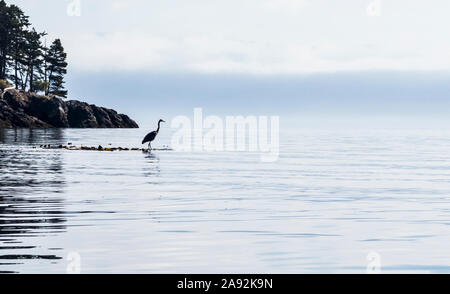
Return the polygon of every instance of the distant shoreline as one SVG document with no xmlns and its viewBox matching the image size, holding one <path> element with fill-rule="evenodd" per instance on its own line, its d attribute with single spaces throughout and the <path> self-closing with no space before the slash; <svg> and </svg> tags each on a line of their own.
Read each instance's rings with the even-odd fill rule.
<svg viewBox="0 0 450 294">
<path fill-rule="evenodd" d="M 29 128 L 38 129 L 61 128 L 87 129 L 90 128 L 97 129 L 106 128 L 139 128 L 138 124 L 132 119 L 124 114 L 120 114 L 114 110 L 74 100 L 65 101 L 60 98 L 52 96 L 45 96 L 14 89 L 7 89 L 4 94 L 0 89 L 0 128 Z"/>
</svg>

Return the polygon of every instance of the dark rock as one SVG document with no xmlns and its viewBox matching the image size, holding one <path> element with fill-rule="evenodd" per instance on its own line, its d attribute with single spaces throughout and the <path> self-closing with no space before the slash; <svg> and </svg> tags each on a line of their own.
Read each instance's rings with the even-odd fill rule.
<svg viewBox="0 0 450 294">
<path fill-rule="evenodd" d="M 92 107 L 91 105 L 93 112 L 93 114 L 95 117 L 99 126 L 103 128 L 110 128 L 115 124 L 111 121 L 110 114 L 107 109 L 100 107 Z"/>
<path fill-rule="evenodd" d="M 14 90 L 8 90 L 4 94 L 0 91 L 0 124 L 0 128 L 138 128 L 138 125 L 126 115 L 120 114 L 113 110 L 97 106 L 74 100 L 66 102 L 59 98 L 55 97 L 50 97 Z"/>
<path fill-rule="evenodd" d="M 69 127 L 67 115 L 68 109 L 64 101 L 61 98 L 32 95 L 30 99 L 29 107 L 27 111 L 28 114 L 48 123 L 53 126 L 59 128 L 65 128 Z"/>
<path fill-rule="evenodd" d="M 115 110 L 109 109 L 102 107 L 98 107 L 94 105 L 90 105 L 90 106 L 100 128 L 110 128 L 113 126 L 118 126 L 118 128 L 128 128 L 125 126 L 132 126 L 132 128 L 138 128 L 139 126 L 131 119 L 126 115 L 122 114 L 118 114 Z"/>
<path fill-rule="evenodd" d="M 67 102 L 66 104 L 68 107 L 68 117 L 69 125 L 74 128 L 96 128 L 100 127 L 94 114 L 90 106 L 86 103 L 72 100 Z"/>
<path fill-rule="evenodd" d="M 52 126 L 34 117 L 30 116 L 25 113 L 21 111 L 16 111 L 9 107 L 6 101 L 0 100 L 0 128 L 51 128 Z"/>
</svg>

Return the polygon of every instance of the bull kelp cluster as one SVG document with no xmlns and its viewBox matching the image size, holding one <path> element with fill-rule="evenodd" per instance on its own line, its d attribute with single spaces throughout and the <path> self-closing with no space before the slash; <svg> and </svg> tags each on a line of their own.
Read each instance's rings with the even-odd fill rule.
<svg viewBox="0 0 450 294">
<path fill-rule="evenodd" d="M 35 149 L 40 148 L 38 149 L 57 150 L 82 151 L 90 151 L 111 152 L 115 152 L 120 151 L 118 152 L 127 151 L 140 151 L 146 153 L 150 151 L 173 151 L 172 149 L 167 147 L 161 148 L 155 148 L 151 150 L 144 148 L 134 148 L 112 147 L 102 147 L 100 144 L 98 147 L 80 146 L 69 145 L 71 144 L 67 145 L 43 145 L 32 147 Z"/>
</svg>

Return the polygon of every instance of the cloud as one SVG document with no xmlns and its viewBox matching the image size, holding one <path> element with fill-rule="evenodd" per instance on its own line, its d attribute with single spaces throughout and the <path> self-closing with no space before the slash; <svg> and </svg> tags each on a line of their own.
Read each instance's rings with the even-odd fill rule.
<svg viewBox="0 0 450 294">
<path fill-rule="evenodd" d="M 309 4 L 307 0 L 266 0 L 266 2 L 264 2 L 264 7 L 268 9 L 282 10 L 285 11 L 293 12 L 297 12 L 301 10 L 307 6 Z"/>
<path fill-rule="evenodd" d="M 109 0 L 107 4 L 103 5 L 108 8 L 109 8 L 114 12 L 124 12 L 128 10 L 133 9 L 142 5 L 144 0 Z"/>
<path fill-rule="evenodd" d="M 69 53 L 69 60 L 73 68 L 90 71 L 114 70 L 127 71 L 143 70 L 162 71 L 184 71 L 213 73 L 286 74 L 316 72 L 323 72 L 383 69 L 410 70 L 446 69 L 450 67 L 450 52 L 449 48 L 442 48 L 429 55 L 408 54 L 386 49 L 382 50 L 358 48 L 351 46 L 345 47 L 327 43 L 311 45 L 292 43 L 278 43 L 236 40 L 223 38 L 215 36 L 194 36 L 177 39 L 163 38 L 144 32 L 116 32 L 103 34 L 77 34 L 63 40 Z"/>
<path fill-rule="evenodd" d="M 365 44 L 358 48 L 351 44 L 338 46 L 332 43 L 323 43 L 311 45 L 293 42 L 289 43 L 246 41 L 215 36 L 199 35 L 181 38 L 165 38 L 145 32 L 134 31 L 97 34 L 86 33 L 73 35 L 63 40 L 69 55 L 69 61 L 72 68 L 87 71 L 105 71 L 109 70 L 128 71 L 179 71 L 210 73 L 288 74 L 300 73 L 391 69 L 398 70 L 427 70 L 446 69 L 450 68 L 450 48 L 441 48 L 423 55 L 414 52 L 398 51 L 388 46 L 381 48 Z"/>
<path fill-rule="evenodd" d="M 114 32 L 101 34 L 85 33 L 66 36 L 63 40 L 65 44 L 71 64 L 76 68 L 89 71 L 96 71 L 113 69 L 122 70 L 139 70 L 145 68 L 151 68 L 164 65 L 164 59 L 173 46 L 169 40 L 161 38 L 155 37 L 147 33 L 127 32 Z"/>
<path fill-rule="evenodd" d="M 445 7 L 450 7 L 449 0 L 435 0 L 440 3 L 432 6 L 421 0 L 384 1 L 383 12 L 380 17 L 369 17 L 366 13 L 367 4 L 359 0 L 339 1 L 315 0 L 235 0 L 219 1 L 191 0 L 150 1 L 142 0 L 107 0 L 83 1 L 82 17 L 68 17 L 64 6 L 71 1 L 41 0 L 16 0 L 32 17 L 32 22 L 51 34 L 46 39 L 61 38 L 68 53 L 71 68 L 84 71 L 118 70 L 123 71 L 149 70 L 153 71 L 236 72 L 259 74 L 274 74 L 383 69 L 420 70 L 450 70 L 450 46 L 445 38 L 448 18 Z"/>
</svg>

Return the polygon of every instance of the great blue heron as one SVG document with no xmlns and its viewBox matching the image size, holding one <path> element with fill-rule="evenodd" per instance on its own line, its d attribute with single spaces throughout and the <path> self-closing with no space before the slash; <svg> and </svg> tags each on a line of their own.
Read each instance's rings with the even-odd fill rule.
<svg viewBox="0 0 450 294">
<path fill-rule="evenodd" d="M 160 129 L 160 126 L 161 122 L 165 122 L 164 120 L 160 119 L 158 123 L 158 129 L 156 131 L 150 132 L 152 133 L 147 134 L 142 142 L 142 144 L 149 143 L 148 147 L 150 152 L 151 148 L 151 142 L 154 141 L 154 140 L 158 134 Z"/>
</svg>

